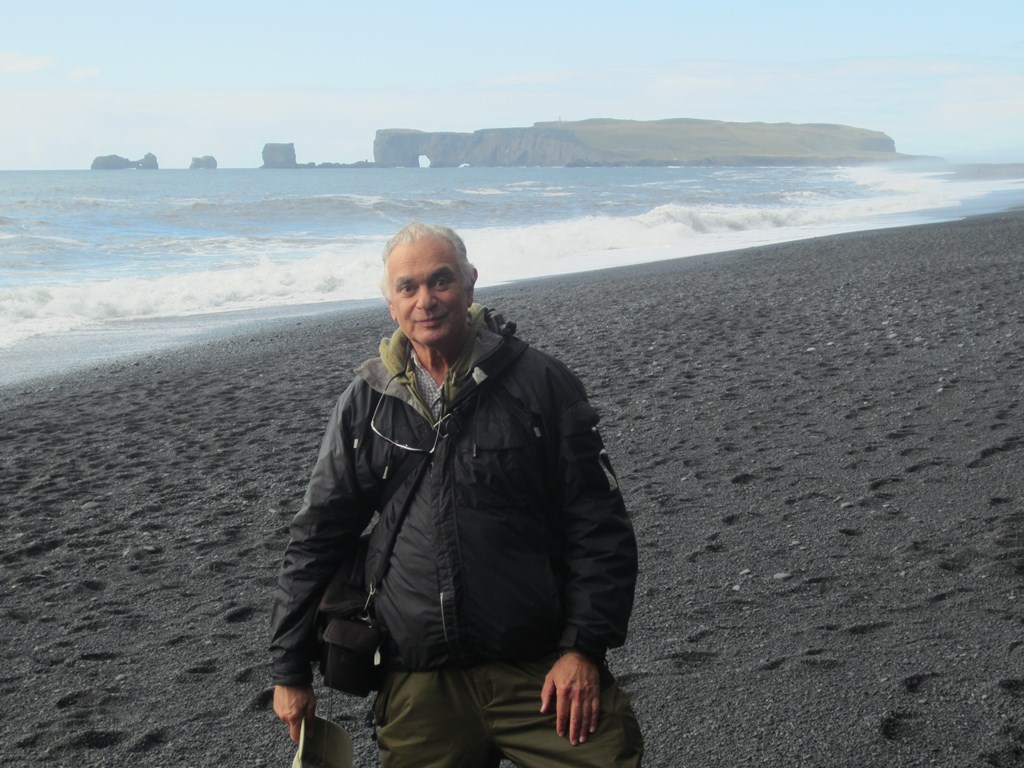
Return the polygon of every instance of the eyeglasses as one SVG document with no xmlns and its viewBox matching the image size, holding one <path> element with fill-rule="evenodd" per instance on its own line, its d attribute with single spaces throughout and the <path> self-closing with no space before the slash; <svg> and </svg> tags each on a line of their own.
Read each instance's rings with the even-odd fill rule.
<svg viewBox="0 0 1024 768">
<path fill-rule="evenodd" d="M 380 407 L 385 398 L 383 393 L 377 403 L 371 417 L 370 426 L 372 431 L 378 436 L 390 444 L 407 451 L 420 453 L 433 454 L 435 451 L 442 435 L 442 426 L 449 422 L 453 414 L 449 413 L 444 415 L 430 427 L 434 432 L 434 440 L 432 446 L 428 449 L 406 445 L 395 440 L 387 436 L 380 431 L 375 423 L 376 418 Z M 445 430 L 445 436 L 447 436 L 447 430 Z M 388 386 L 392 383 L 389 381 Z"/>
</svg>

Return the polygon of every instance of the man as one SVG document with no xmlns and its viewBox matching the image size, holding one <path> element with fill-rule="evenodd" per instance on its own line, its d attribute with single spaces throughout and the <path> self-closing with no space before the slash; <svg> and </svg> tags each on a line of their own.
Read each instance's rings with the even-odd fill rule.
<svg viewBox="0 0 1024 768">
<path fill-rule="evenodd" d="M 520 766 L 636 766 L 641 761 L 642 741 L 635 717 L 604 663 L 606 649 L 624 643 L 638 569 L 634 534 L 582 385 L 562 364 L 514 337 L 514 326 L 472 301 L 477 272 L 468 261 L 463 241 L 450 229 L 413 223 L 400 230 L 385 247 L 383 292 L 398 329 L 380 344 L 380 357 L 364 363 L 334 409 L 302 507 L 292 524 L 274 608 L 274 709 L 296 740 L 302 720 L 312 718 L 315 706 L 310 665 L 302 650 L 316 602 L 347 546 L 351 548 L 376 511 L 380 517 L 367 554 L 368 574 L 382 555 L 384 531 L 400 505 L 405 511 L 384 578 L 374 597 L 375 616 L 386 631 L 382 654 L 387 671 L 374 707 L 384 768 L 495 766 L 504 756 Z M 381 498 L 386 477 L 408 452 L 427 464 L 388 498 Z"/>
</svg>

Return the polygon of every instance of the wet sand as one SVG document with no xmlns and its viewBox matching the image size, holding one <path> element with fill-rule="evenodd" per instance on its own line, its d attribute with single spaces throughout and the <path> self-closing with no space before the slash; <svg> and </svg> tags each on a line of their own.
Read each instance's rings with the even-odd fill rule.
<svg viewBox="0 0 1024 768">
<path fill-rule="evenodd" d="M 646 735 L 648 766 L 1022 766 L 1024 751 L 1024 214 L 1008 213 L 949 223 L 853 234 L 489 289 L 477 296 L 518 322 L 521 337 L 565 360 L 581 375 L 603 417 L 603 431 L 641 543 L 641 572 L 630 638 L 609 660 L 632 699 Z M 0 391 L 0 631 L 7 660 L 1 672 L 0 756 L 4 765 L 284 766 L 294 750 L 270 709 L 266 651 L 270 600 L 289 518 L 297 509 L 329 410 L 356 366 L 392 327 L 383 309 L 286 321 L 257 333 Z M 362 766 L 376 764 L 374 746 L 361 722 L 370 702 L 337 695 L 322 701 L 321 714 L 349 722 Z"/>
</svg>

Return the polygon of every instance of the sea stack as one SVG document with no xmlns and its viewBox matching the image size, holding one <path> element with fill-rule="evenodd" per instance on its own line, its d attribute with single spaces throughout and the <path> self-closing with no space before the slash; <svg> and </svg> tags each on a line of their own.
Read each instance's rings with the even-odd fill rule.
<svg viewBox="0 0 1024 768">
<path fill-rule="evenodd" d="M 93 161 L 91 165 L 91 170 L 114 170 L 133 169 L 156 170 L 159 168 L 157 159 L 155 155 L 151 153 L 146 153 L 142 159 L 134 161 L 118 155 L 97 156 Z"/>
<path fill-rule="evenodd" d="M 282 169 L 293 169 L 299 167 L 296 161 L 296 156 L 294 143 L 266 143 L 262 151 L 263 168 Z"/>
</svg>

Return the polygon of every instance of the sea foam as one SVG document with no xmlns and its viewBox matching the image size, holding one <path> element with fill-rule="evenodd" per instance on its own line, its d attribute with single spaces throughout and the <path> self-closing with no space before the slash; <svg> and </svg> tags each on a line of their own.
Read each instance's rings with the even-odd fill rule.
<svg viewBox="0 0 1024 768">
<path fill-rule="evenodd" d="M 585 190 L 557 180 L 587 178 L 548 168 L 535 179 L 504 178 L 495 170 L 481 183 L 425 188 L 417 203 L 411 196 L 306 194 L 245 202 L 226 195 L 216 204 L 185 195 L 167 210 L 151 203 L 147 227 L 130 230 L 127 224 L 109 224 L 103 252 L 85 254 L 62 272 L 44 273 L 45 261 L 31 270 L 23 265 L 29 250 L 0 249 L 0 264 L 9 264 L 0 294 L 0 346 L 8 346 L 36 336 L 120 321 L 374 298 L 379 296 L 380 252 L 387 237 L 402 221 L 417 218 L 454 224 L 464 238 L 483 286 L 521 279 L 721 251 L 857 230 L 956 217 L 962 202 L 1018 186 L 1007 181 L 954 181 L 940 173 L 905 173 L 879 168 L 851 168 L 791 173 L 771 186 L 752 169 L 724 169 L 676 179 L 657 168 L 648 177 L 635 168 L 608 193 L 595 183 Z M 0 233 L 3 237 L 43 238 L 56 257 L 74 246 L 75 238 L 55 226 L 52 231 L 16 223 Z M 288 177 L 293 185 L 332 179 L 389 180 L 391 176 L 331 176 L 318 173 Z M 125 199 L 88 197 L 87 207 L 126 207 Z M 422 171 L 423 179 L 460 179 L 457 169 L 451 177 Z M 276 179 L 249 175 L 246 180 Z M 184 214 L 202 208 L 202 216 Z"/>
</svg>

